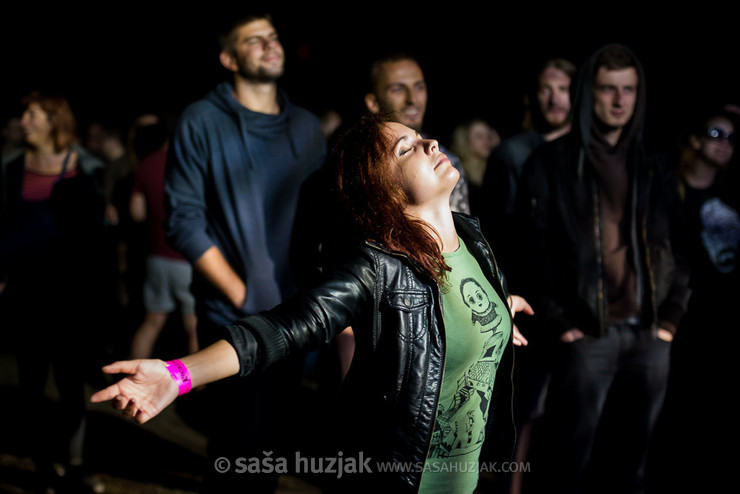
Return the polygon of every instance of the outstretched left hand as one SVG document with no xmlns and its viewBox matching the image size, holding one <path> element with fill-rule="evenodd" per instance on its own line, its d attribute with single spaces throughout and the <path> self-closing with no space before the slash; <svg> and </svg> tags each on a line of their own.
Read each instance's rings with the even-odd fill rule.
<svg viewBox="0 0 740 494">
<path fill-rule="evenodd" d="M 177 385 L 167 369 L 165 361 L 154 359 L 119 361 L 103 367 L 104 372 L 110 374 L 124 373 L 129 375 L 119 381 L 92 395 L 90 401 L 96 403 L 111 400 L 114 408 L 122 411 L 124 415 L 135 419 L 138 423 L 142 424 L 154 417 L 177 398 L 179 389 Z"/>
</svg>

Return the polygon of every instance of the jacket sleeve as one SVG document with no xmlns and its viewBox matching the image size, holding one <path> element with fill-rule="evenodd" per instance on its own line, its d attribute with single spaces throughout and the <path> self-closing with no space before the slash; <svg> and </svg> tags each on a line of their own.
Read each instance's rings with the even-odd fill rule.
<svg viewBox="0 0 740 494">
<path fill-rule="evenodd" d="M 240 376 L 245 376 L 264 369 L 295 354 L 317 349 L 322 343 L 326 343 L 348 326 L 358 327 L 357 321 L 372 316 L 376 271 L 370 255 L 359 253 L 340 266 L 327 273 L 323 280 L 310 290 L 303 291 L 270 310 L 241 318 L 222 328 L 223 336 L 236 350 L 240 360 Z"/>
<path fill-rule="evenodd" d="M 548 163 L 542 156 L 541 147 L 532 153 L 523 166 L 522 175 L 518 181 L 512 225 L 512 231 L 517 240 L 515 262 L 511 266 L 509 277 L 517 285 L 510 287 L 513 292 L 525 297 L 534 309 L 536 319 L 546 325 L 548 338 L 557 337 L 574 326 L 566 317 L 564 309 L 552 295 L 559 289 L 554 283 L 552 274 L 553 248 L 550 244 L 548 233 L 551 227 L 549 221 L 549 191 Z"/>
<path fill-rule="evenodd" d="M 665 160 L 658 160 L 659 186 L 661 186 L 671 234 L 670 242 L 673 261 L 671 271 L 667 281 L 668 285 L 666 297 L 659 302 L 657 317 L 659 326 L 675 334 L 682 318 L 686 311 L 691 293 L 689 282 L 691 271 L 688 251 L 687 224 L 688 224 L 678 191 L 678 185 L 675 175 L 669 167 L 665 164 Z"/>
<path fill-rule="evenodd" d="M 214 244 L 207 233 L 206 198 L 208 159 L 207 149 L 203 136 L 193 118 L 184 114 L 174 134 L 168 152 L 165 185 L 165 208 L 167 212 L 166 228 L 167 240 L 171 247 L 180 252 L 192 263 Z"/>
</svg>

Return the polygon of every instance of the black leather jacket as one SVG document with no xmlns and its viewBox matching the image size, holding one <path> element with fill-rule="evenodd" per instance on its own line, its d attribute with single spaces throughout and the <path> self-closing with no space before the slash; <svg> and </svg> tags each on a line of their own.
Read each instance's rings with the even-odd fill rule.
<svg viewBox="0 0 740 494">
<path fill-rule="evenodd" d="M 354 330 L 356 345 L 352 364 L 343 386 L 339 419 L 329 422 L 340 437 L 336 445 L 345 458 L 371 457 L 370 468 L 372 475 L 346 474 L 342 479 L 342 492 L 375 491 L 381 488 L 399 492 L 417 492 L 421 476 L 421 469 L 428 454 L 434 425 L 445 360 L 445 334 L 439 286 L 428 273 L 420 269 L 408 257 L 366 241 L 341 267 L 330 272 L 320 285 L 289 300 L 272 310 L 244 318 L 227 328 L 227 339 L 236 349 L 241 362 L 241 375 L 245 376 L 287 357 L 293 352 L 316 348 L 349 326 Z M 494 461 L 509 461 L 513 450 L 514 428 L 511 410 L 513 353 L 510 339 L 497 374 L 489 415 L 492 419 L 482 457 Z M 467 215 L 454 213 L 456 228 L 500 297 L 505 301 L 507 297 L 493 254 L 482 234 L 477 220 Z M 389 462 L 399 467 L 397 472 L 381 474 L 377 462 Z"/>
</svg>

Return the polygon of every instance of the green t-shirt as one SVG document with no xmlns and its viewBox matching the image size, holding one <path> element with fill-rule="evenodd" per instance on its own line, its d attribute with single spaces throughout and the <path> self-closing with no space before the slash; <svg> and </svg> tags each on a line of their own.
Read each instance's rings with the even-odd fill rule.
<svg viewBox="0 0 740 494">
<path fill-rule="evenodd" d="M 485 428 L 495 375 L 511 331 L 511 319 L 507 307 L 487 280 L 477 262 L 460 238 L 460 247 L 455 252 L 443 254 L 451 269 L 442 293 L 443 315 L 446 332 L 446 352 L 445 369 L 430 452 L 425 465 L 420 488 L 420 493 L 473 493 L 478 481 L 479 472 L 478 459 L 485 435 Z"/>
</svg>

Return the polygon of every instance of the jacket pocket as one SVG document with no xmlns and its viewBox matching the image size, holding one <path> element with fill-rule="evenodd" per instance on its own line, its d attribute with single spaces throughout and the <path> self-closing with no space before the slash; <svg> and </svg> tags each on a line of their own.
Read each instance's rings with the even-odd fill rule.
<svg viewBox="0 0 740 494">
<path fill-rule="evenodd" d="M 429 329 L 431 305 L 431 295 L 423 290 L 399 290 L 386 292 L 382 300 L 381 313 L 383 332 L 384 336 L 381 340 L 380 354 L 384 356 L 381 371 L 384 393 L 384 398 L 389 405 L 395 407 L 400 397 L 406 388 L 409 376 L 413 366 L 415 348 L 422 337 L 426 336 Z"/>
<path fill-rule="evenodd" d="M 419 290 L 389 291 L 385 298 L 384 319 L 383 323 L 385 328 L 397 328 L 397 337 L 405 341 L 412 341 L 421 337 L 427 333 L 430 320 L 431 299 L 428 292 Z"/>
</svg>

